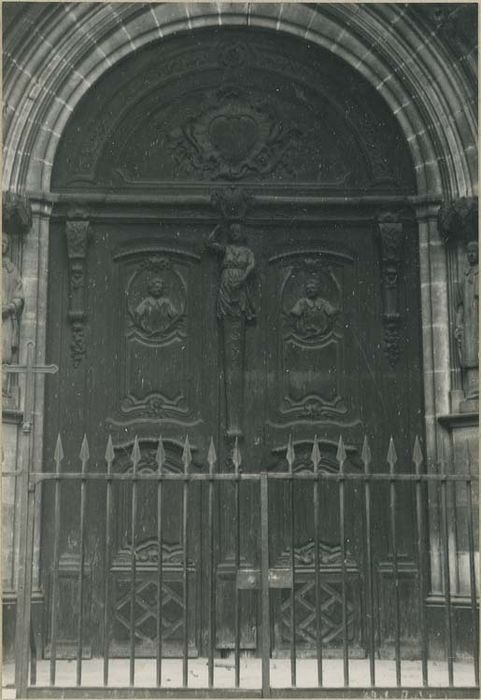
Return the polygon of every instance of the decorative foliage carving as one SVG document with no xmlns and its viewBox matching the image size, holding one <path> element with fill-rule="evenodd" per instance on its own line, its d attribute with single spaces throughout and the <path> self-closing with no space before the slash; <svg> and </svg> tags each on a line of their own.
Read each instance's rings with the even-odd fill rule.
<svg viewBox="0 0 481 700">
<path fill-rule="evenodd" d="M 2 219 L 3 233 L 22 235 L 28 233 L 32 225 L 32 212 L 29 199 L 25 196 L 6 191 L 2 193 Z"/>
<path fill-rule="evenodd" d="M 156 538 L 152 538 L 142 542 L 135 547 L 135 554 L 136 562 L 142 565 L 158 564 L 159 552 L 158 544 Z M 181 545 L 175 544 L 171 545 L 163 541 L 162 546 L 162 562 L 164 566 L 178 567 L 183 565 L 183 550 Z M 127 567 L 130 565 L 132 552 L 131 546 L 126 546 L 116 555 L 116 564 L 121 565 L 123 561 Z M 188 567 L 194 567 L 193 561 L 189 558 L 187 563 Z"/>
<path fill-rule="evenodd" d="M 443 204 L 439 209 L 438 218 L 438 225 L 440 234 L 446 244 L 458 241 L 465 243 L 472 240 L 477 240 L 478 226 L 478 197 L 463 197 L 451 202 Z"/>
<path fill-rule="evenodd" d="M 383 304 L 384 346 L 385 354 L 391 367 L 395 367 L 400 355 L 401 335 L 400 331 L 401 323 L 401 316 L 399 310 L 399 271 L 401 262 L 404 237 L 403 225 L 395 214 L 385 213 L 379 216 L 378 222 L 380 242 Z"/>
<path fill-rule="evenodd" d="M 323 542 L 319 542 L 319 561 L 321 566 L 340 566 L 342 561 L 342 554 L 340 545 L 335 545 Z M 294 548 L 294 553 L 295 565 L 299 567 L 313 567 L 315 564 L 315 544 L 314 540 L 310 539 L 302 545 Z M 290 566 L 291 548 L 286 548 L 282 553 L 276 562 L 276 566 Z M 345 563 L 347 567 L 356 567 L 355 559 L 347 552 Z"/>
<path fill-rule="evenodd" d="M 234 88 L 224 88 L 207 94 L 199 115 L 172 130 L 169 135 L 170 152 L 180 170 L 195 170 L 203 172 L 213 179 L 239 180 L 247 175 L 262 177 L 274 171 L 290 172 L 290 153 L 301 133 L 295 125 L 286 124 L 269 101 L 251 97 L 241 90 Z M 239 52 L 234 46 L 224 54 L 230 59 L 238 56 Z"/>
<path fill-rule="evenodd" d="M 71 356 L 74 367 L 78 367 L 86 353 L 85 330 L 86 313 L 85 308 L 86 260 L 89 235 L 89 222 L 85 220 L 69 220 L 66 224 L 67 251 L 69 264 L 69 278 L 70 284 L 68 317 L 70 321 L 72 334 L 71 343 Z"/>
</svg>

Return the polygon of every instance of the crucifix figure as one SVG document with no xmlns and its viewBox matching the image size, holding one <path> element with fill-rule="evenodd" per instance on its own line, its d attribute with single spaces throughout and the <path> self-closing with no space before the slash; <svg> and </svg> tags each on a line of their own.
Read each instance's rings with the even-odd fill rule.
<svg viewBox="0 0 481 700">
<path fill-rule="evenodd" d="M 53 364 L 49 365 L 38 365 L 34 364 L 34 343 L 30 340 L 27 344 L 27 356 L 25 365 L 21 365 L 9 364 L 4 366 L 4 372 L 14 374 L 26 374 L 25 387 L 24 416 L 22 430 L 27 433 L 31 432 L 33 420 L 33 405 L 34 383 L 35 375 L 42 374 L 55 374 L 58 370 L 58 366 Z"/>
</svg>

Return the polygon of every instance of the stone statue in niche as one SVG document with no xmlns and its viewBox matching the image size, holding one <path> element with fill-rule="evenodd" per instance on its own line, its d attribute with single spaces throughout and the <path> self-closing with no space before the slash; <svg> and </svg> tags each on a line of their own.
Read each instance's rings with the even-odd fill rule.
<svg viewBox="0 0 481 700">
<path fill-rule="evenodd" d="M 465 399 L 460 406 L 463 411 L 477 410 L 479 397 L 479 357 L 478 353 L 479 337 L 479 302 L 478 241 L 469 241 L 466 247 L 467 266 L 459 286 L 458 301 L 456 317 L 455 337 L 458 345 L 460 364 L 466 374 L 466 386 Z"/>
<path fill-rule="evenodd" d="M 288 314 L 292 325 L 297 335 L 305 339 L 316 338 L 322 335 L 325 335 L 331 331 L 336 318 L 340 310 L 329 301 L 321 296 L 321 282 L 318 276 L 313 276 L 307 280 L 305 287 L 305 295 L 299 299 L 289 311 Z M 339 290 L 339 285 L 331 267 L 328 272 Z"/>
<path fill-rule="evenodd" d="M 19 343 L 19 324 L 24 305 L 24 296 L 22 280 L 16 266 L 7 255 L 10 243 L 8 234 L 3 233 L 2 240 L 2 356 L 2 364 L 7 365 L 13 363 L 16 359 Z M 2 397 L 8 401 L 11 397 L 10 378 L 5 370 L 2 374 Z"/>
<path fill-rule="evenodd" d="M 255 321 L 255 312 L 249 287 L 249 281 L 255 267 L 255 259 L 253 251 L 244 244 L 241 223 L 235 222 L 230 224 L 227 233 L 227 242 L 221 241 L 222 225 L 217 225 L 208 237 L 207 248 L 222 256 L 221 275 L 218 291 L 216 307 L 217 317 L 222 325 L 224 354 L 225 394 L 227 433 L 228 437 L 242 437 L 243 391 L 245 323 Z"/>
<path fill-rule="evenodd" d="M 156 276 L 148 280 L 147 289 L 147 296 L 135 307 L 134 316 L 137 324 L 142 331 L 148 335 L 166 332 L 178 316 L 178 312 L 170 299 L 166 294 L 166 284 L 162 277 Z"/>
</svg>

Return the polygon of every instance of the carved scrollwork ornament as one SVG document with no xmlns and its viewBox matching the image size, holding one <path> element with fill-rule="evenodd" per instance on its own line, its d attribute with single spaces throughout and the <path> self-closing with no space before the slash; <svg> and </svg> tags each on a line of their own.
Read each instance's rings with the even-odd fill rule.
<svg viewBox="0 0 481 700">
<path fill-rule="evenodd" d="M 71 357 L 74 368 L 78 367 L 86 353 L 85 328 L 86 317 L 85 302 L 86 272 L 86 261 L 89 237 L 89 221 L 78 219 L 66 221 L 66 235 L 69 270 L 69 306 L 68 317 L 71 324 Z"/>
<path fill-rule="evenodd" d="M 405 234 L 398 215 L 390 212 L 385 212 L 378 217 L 378 226 L 380 246 L 381 270 L 383 305 L 384 348 L 385 355 L 391 367 L 394 368 L 400 358 L 401 342 L 401 316 L 399 308 L 399 272 L 402 259 L 402 252 Z"/>
</svg>

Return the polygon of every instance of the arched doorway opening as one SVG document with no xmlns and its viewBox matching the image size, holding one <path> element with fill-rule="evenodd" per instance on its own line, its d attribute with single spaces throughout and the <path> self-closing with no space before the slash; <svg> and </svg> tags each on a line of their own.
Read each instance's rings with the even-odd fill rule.
<svg viewBox="0 0 481 700">
<path fill-rule="evenodd" d="M 414 436 L 423 432 L 418 251 L 417 226 L 408 202 L 417 189 L 410 154 L 400 128 L 379 94 L 335 56 L 299 39 L 255 29 L 220 28 L 179 35 L 139 51 L 106 72 L 84 96 L 64 131 L 54 163 L 51 188 L 56 195 L 50 228 L 47 354 L 63 369 L 47 390 L 47 405 L 59 407 L 46 415 L 45 452 L 51 455 L 58 432 L 68 436 L 64 448 L 73 472 L 76 468 L 73 456 L 86 432 L 92 453 L 102 454 L 110 432 L 115 448 L 114 470 L 129 471 L 128 456 L 136 436 L 151 461 L 159 432 L 166 447 L 168 469 L 179 470 L 186 433 L 194 449 L 194 467 L 202 471 L 211 435 L 218 446 L 218 462 L 228 469 L 236 436 L 248 471 L 284 469 L 287 443 L 292 434 L 298 471 L 308 462 L 314 434 L 320 439 L 323 469 L 334 470 L 338 436 L 344 435 L 350 469 L 359 469 L 363 436 L 369 435 L 379 471 L 384 470 L 389 435 L 395 435 L 399 458 L 408 470 Z M 220 509 L 218 649 L 232 649 L 233 528 L 227 489 Z M 129 521 L 128 502 L 119 490 L 112 570 L 117 622 L 112 635 L 118 655 L 128 653 L 122 602 L 131 585 L 127 565 Z M 201 491 L 192 500 L 192 604 L 202 612 L 191 617 L 190 653 L 204 653 L 205 629 L 202 580 L 205 564 L 204 500 Z M 137 545 L 147 562 L 137 581 L 144 608 L 137 621 L 139 654 L 151 654 L 156 642 L 151 610 L 148 555 L 155 505 L 145 492 Z M 72 572 L 79 566 L 75 494 L 66 488 L 60 550 L 64 579 L 62 635 L 68 654 Z M 182 608 L 176 602 L 180 524 L 174 496 L 166 517 L 166 566 L 170 565 L 172 610 L 166 611 L 166 647 L 175 655 Z M 89 499 L 92 529 L 87 548 L 91 591 L 88 614 L 95 621 L 104 566 L 96 534 L 104 531 L 101 489 Z M 363 563 L 356 555 L 357 494 L 352 491 L 348 526 L 352 560 L 351 645 L 363 654 L 362 597 L 356 589 Z M 400 492 L 399 508 L 403 513 L 400 543 L 407 571 L 406 606 L 414 590 L 412 494 L 409 487 Z M 308 557 L 313 521 L 305 491 L 299 488 L 295 545 L 299 557 Z M 389 550 L 382 492 L 377 493 L 375 534 L 381 585 Z M 278 493 L 271 556 L 282 560 L 289 546 L 283 520 L 286 494 Z M 340 537 L 331 509 L 332 493 L 324 492 L 326 559 L 336 556 Z M 255 598 L 246 599 L 242 645 L 247 650 L 257 649 Z M 309 614 L 311 592 L 308 566 L 297 603 Z M 42 548 L 46 579 L 53 538 L 45 521 Z M 276 645 L 282 650 L 285 602 L 279 593 Z M 257 527 L 248 495 L 241 506 L 252 531 Z M 256 555 L 246 527 L 242 554 L 248 562 Z M 309 648 L 312 633 L 307 620 L 300 643 Z M 340 636 L 332 633 L 325 641 L 335 654 Z M 48 493 L 43 500 L 44 513 L 52 511 Z M 389 595 L 387 583 L 384 614 L 389 618 Z M 240 226 L 244 241 L 235 240 L 235 226 Z M 93 655 L 101 648 L 101 638 L 92 642 Z M 329 630 L 336 630 L 335 610 Z M 414 622 L 407 619 L 406 635 Z"/>
</svg>

